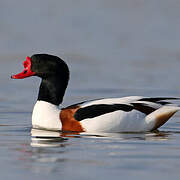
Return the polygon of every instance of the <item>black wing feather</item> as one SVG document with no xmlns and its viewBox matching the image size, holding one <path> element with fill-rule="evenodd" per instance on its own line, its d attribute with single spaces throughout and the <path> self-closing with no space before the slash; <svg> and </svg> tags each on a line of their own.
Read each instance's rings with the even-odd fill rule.
<svg viewBox="0 0 180 180">
<path fill-rule="evenodd" d="M 143 98 L 137 101 L 144 101 L 158 103 L 162 105 L 169 104 L 171 104 L 171 102 L 166 102 L 166 100 L 176 100 L 180 99 L 180 98 L 170 97 L 155 97 L 151 98 Z"/>
<path fill-rule="evenodd" d="M 133 110 L 134 107 L 132 105 L 120 104 L 111 104 L 113 105 L 105 104 L 99 104 L 97 105 L 93 105 L 78 109 L 75 114 L 74 116 L 76 120 L 80 121 L 84 119 L 97 117 L 98 116 L 108 113 L 120 110 L 128 112 L 132 110 Z"/>
<path fill-rule="evenodd" d="M 134 107 L 134 109 L 139 111 L 147 115 L 151 113 L 157 109 L 150 106 L 147 105 L 149 104 L 139 103 L 131 103 Z"/>
</svg>

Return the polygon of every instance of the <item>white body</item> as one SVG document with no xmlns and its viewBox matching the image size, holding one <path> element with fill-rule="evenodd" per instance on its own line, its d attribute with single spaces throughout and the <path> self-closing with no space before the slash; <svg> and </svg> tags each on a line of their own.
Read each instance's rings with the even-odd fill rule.
<svg viewBox="0 0 180 180">
<path fill-rule="evenodd" d="M 146 115 L 136 110 L 133 110 L 129 112 L 119 111 L 117 111 L 110 113 L 105 114 L 94 118 L 82 120 L 81 123 L 86 132 L 109 132 L 107 133 L 114 132 L 141 132 L 150 131 L 154 129 L 158 120 L 158 117 L 165 115 L 172 114 L 172 115 L 180 109 L 178 107 L 168 106 L 164 106 L 148 115 Z"/>
</svg>

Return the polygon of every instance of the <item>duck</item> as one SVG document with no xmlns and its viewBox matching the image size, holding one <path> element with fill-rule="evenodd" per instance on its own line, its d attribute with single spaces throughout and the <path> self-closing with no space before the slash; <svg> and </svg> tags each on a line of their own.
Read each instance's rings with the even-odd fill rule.
<svg viewBox="0 0 180 180">
<path fill-rule="evenodd" d="M 116 98 L 103 98 L 92 100 L 83 101 L 69 106 L 60 108 L 60 104 L 62 106 L 63 99 L 69 80 L 70 74 L 68 66 L 66 62 L 57 56 L 48 54 L 35 54 L 30 57 L 27 56 L 23 63 L 24 69 L 22 72 L 11 76 L 12 79 L 22 79 L 33 76 L 38 76 L 41 80 L 37 101 L 34 106 L 32 113 L 32 128 L 48 130 L 54 131 L 73 132 L 83 133 L 81 132 L 103 132 L 107 133 L 130 132 L 144 132 L 156 130 L 168 121 L 180 108 L 177 104 L 171 102 L 180 98 L 175 97 L 155 97 L 135 96 L 131 96 Z"/>
</svg>

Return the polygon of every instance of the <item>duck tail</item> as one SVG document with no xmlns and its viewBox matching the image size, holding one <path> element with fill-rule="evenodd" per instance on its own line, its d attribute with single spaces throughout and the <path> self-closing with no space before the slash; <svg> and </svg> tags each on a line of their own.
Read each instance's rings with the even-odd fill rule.
<svg viewBox="0 0 180 180">
<path fill-rule="evenodd" d="M 180 106 L 162 106 L 162 107 L 149 114 L 146 118 L 146 122 L 150 123 L 151 125 L 152 123 L 152 129 L 150 130 L 155 130 L 157 129 L 168 121 L 176 112 L 180 110 Z"/>
</svg>

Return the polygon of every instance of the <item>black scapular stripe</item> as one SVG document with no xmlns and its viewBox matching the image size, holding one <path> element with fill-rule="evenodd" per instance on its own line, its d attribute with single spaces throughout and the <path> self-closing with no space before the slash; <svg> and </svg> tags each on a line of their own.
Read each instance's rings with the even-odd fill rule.
<svg viewBox="0 0 180 180">
<path fill-rule="evenodd" d="M 104 114 L 109 113 L 120 110 L 127 112 L 131 111 L 132 109 L 133 111 L 133 107 L 132 105 L 120 104 L 111 104 L 113 105 L 105 104 L 99 104 L 97 105 L 93 105 L 78 109 L 75 114 L 74 117 L 76 120 L 80 121 L 84 119 L 91 118 L 93 118 Z"/>
</svg>

